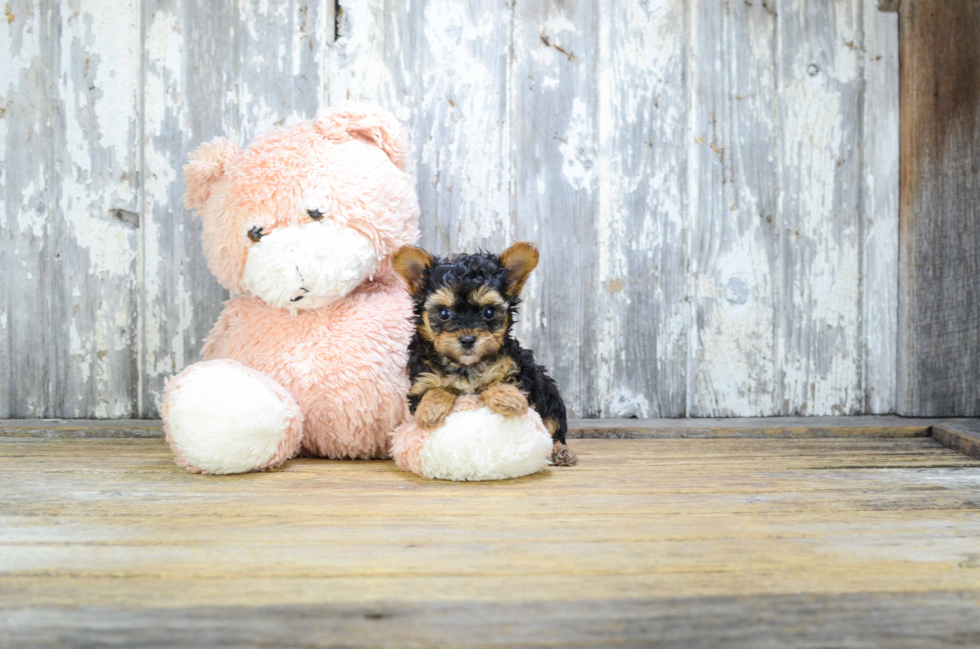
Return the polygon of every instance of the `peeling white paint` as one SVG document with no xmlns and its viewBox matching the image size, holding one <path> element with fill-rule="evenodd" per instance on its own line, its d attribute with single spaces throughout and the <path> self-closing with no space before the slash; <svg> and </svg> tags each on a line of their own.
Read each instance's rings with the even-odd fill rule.
<svg viewBox="0 0 980 649">
<path fill-rule="evenodd" d="M 571 186 L 577 189 L 590 189 L 595 175 L 594 164 L 595 153 L 591 143 L 592 137 L 591 120 L 588 114 L 585 103 L 580 97 L 574 97 L 571 114 L 563 137 L 559 149 L 563 157 L 562 171 Z"/>
<path fill-rule="evenodd" d="M 450 233 L 456 250 L 474 250 L 479 247 L 499 247 L 505 243 L 510 229 L 510 165 L 502 163 L 509 157 L 509 118 L 499 92 L 506 89 L 504 74 L 508 43 L 493 14 L 502 10 L 492 5 L 485 7 L 488 15 L 472 17 L 468 8 L 459 2 L 445 1 L 427 3 L 424 14 L 420 59 L 422 80 L 418 109 L 425 130 L 427 123 L 432 130 L 419 133 L 420 189 L 424 199 L 427 195 L 426 180 L 433 179 L 439 213 L 433 217 L 453 216 L 455 232 Z"/>
<path fill-rule="evenodd" d="M 642 394 L 635 394 L 630 392 L 624 388 L 618 388 L 609 396 L 608 417 L 636 418 L 645 419 L 651 417 L 651 410 L 650 405 L 646 396 Z"/>
<path fill-rule="evenodd" d="M 40 193 L 32 180 L 21 188 L 21 208 L 17 216 L 17 223 L 21 231 L 29 231 L 34 237 L 41 239 L 45 236 L 48 220 L 45 213 L 37 207 L 37 199 Z"/>
<path fill-rule="evenodd" d="M 58 43 L 42 43 L 40 25 L 51 16 L 28 8 L 0 30 L 0 111 L 0 155 L 18 129 L 58 132 L 55 175 L 37 153 L 18 151 L 0 167 L 0 230 L 13 235 L 8 271 L 33 292 L 67 298 L 75 312 L 63 315 L 71 386 L 48 382 L 43 389 L 69 403 L 59 414 L 32 394 L 16 405 L 19 413 L 119 417 L 130 413 L 128 373 L 136 344 L 143 413 L 153 415 L 165 376 L 196 360 L 221 296 L 204 265 L 194 222 L 179 204 L 182 165 L 188 151 L 215 128 L 239 144 L 271 128 L 304 119 L 313 108 L 350 99 L 380 102 L 412 128 L 411 173 L 418 174 L 426 243 L 452 250 L 501 246 L 518 236 L 546 242 L 542 264 L 525 287 L 526 304 L 518 330 L 567 381 L 570 412 L 625 416 L 700 415 L 833 414 L 894 407 L 897 240 L 897 93 L 887 85 L 897 74 L 897 24 L 851 0 L 837 3 L 818 19 L 811 4 L 787 0 L 774 16 L 757 3 L 690 8 L 676 0 L 625 0 L 595 14 L 573 6 L 489 5 L 476 8 L 447 0 L 425 3 L 343 2 L 342 37 L 333 44 L 333 7 L 262 1 L 238 6 L 228 26 L 244 58 L 201 107 L 194 102 L 203 72 L 226 61 L 188 61 L 194 30 L 183 6 L 145 8 L 134 0 L 82 0 L 59 7 Z M 583 281 L 587 294 L 571 292 L 553 256 L 575 254 L 581 247 Z M 560 214 L 539 214 L 514 199 L 542 205 L 594 206 L 594 220 L 580 218 L 572 229 Z M 0 311 L 0 331 L 24 330 L 24 316 Z M 863 165 L 853 156 L 857 120 L 864 120 Z M 139 229 L 111 215 L 114 208 L 139 214 Z M 889 66 L 882 82 L 872 47 Z M 144 54 L 139 52 L 141 16 L 146 17 Z M 540 172 L 529 180 L 516 176 L 533 165 Z M 19 155 L 30 163 L 11 175 Z M 532 116 L 541 132 L 524 128 Z M 554 114 L 531 115 L 538 105 Z M 531 224 L 515 216 L 537 214 Z"/>
<path fill-rule="evenodd" d="M 899 91 L 895 80 L 899 77 L 898 44 L 898 14 L 864 11 L 863 16 L 863 41 L 859 54 L 863 56 L 862 153 L 864 185 L 860 212 L 864 221 L 864 240 L 859 243 L 862 254 L 861 276 L 864 288 L 862 295 L 864 352 L 862 379 L 868 410 L 873 413 L 890 412 L 896 408 L 898 331 L 898 286 L 894 279 L 898 274 L 898 230 L 896 220 L 899 209 Z"/>
<path fill-rule="evenodd" d="M 790 32 L 783 92 L 783 182 L 791 189 L 782 200 L 789 216 L 784 225 L 787 253 L 786 280 L 794 283 L 782 294 L 790 300 L 785 306 L 788 321 L 779 329 L 783 378 L 783 399 L 801 414 L 853 414 L 861 411 L 864 403 L 860 369 L 861 275 L 858 230 L 858 176 L 848 180 L 841 170 L 850 169 L 859 174 L 858 123 L 847 110 L 860 92 L 856 58 L 861 43 L 857 11 L 841 5 L 832 23 L 824 26 L 825 36 L 839 43 L 829 58 L 822 47 L 812 46 Z M 810 28 L 791 23 L 792 28 L 804 34 Z"/>
</svg>

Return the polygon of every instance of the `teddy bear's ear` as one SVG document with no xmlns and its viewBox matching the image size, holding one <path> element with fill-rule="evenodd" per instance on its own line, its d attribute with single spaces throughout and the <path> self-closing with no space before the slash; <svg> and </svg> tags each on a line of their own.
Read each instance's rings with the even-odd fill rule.
<svg viewBox="0 0 980 649">
<path fill-rule="evenodd" d="M 350 103 L 335 109 L 321 113 L 317 118 L 316 123 L 318 129 L 323 136 L 338 141 L 343 141 L 349 138 L 356 138 L 379 147 L 387 154 L 389 158 L 400 170 L 404 171 L 407 163 L 408 145 L 407 130 L 395 118 L 391 113 L 379 107 L 367 104 Z"/>
<path fill-rule="evenodd" d="M 212 185 L 223 176 L 230 162 L 236 158 L 240 153 L 239 149 L 224 138 L 219 137 L 198 146 L 190 155 L 187 163 L 184 167 L 185 190 L 184 197 L 184 203 L 186 207 L 199 211 L 203 208 L 210 194 Z"/>
</svg>

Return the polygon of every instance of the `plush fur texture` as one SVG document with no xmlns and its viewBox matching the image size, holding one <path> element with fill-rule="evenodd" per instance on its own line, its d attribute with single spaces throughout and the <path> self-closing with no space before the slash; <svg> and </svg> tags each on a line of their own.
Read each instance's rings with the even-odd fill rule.
<svg viewBox="0 0 980 649">
<path fill-rule="evenodd" d="M 267 375 L 230 360 L 214 360 L 191 365 L 178 375 L 167 381 L 164 420 L 167 440 L 174 450 L 177 463 L 195 472 L 214 474 L 228 474 L 263 469 L 279 465 L 298 451 L 303 431 L 303 415 L 299 406 L 289 393 Z"/>
<path fill-rule="evenodd" d="M 481 481 L 507 479 L 536 473 L 548 465 L 552 447 L 552 440 L 536 411 L 529 410 L 521 417 L 506 417 L 489 411 L 478 394 L 458 397 L 444 424 L 434 431 L 428 431 L 410 420 L 395 432 L 392 448 L 396 463 L 402 468 L 428 478 L 461 481 Z"/>
<path fill-rule="evenodd" d="M 261 237 L 260 245 L 252 246 L 244 271 L 243 288 L 271 306 L 295 311 L 316 309 L 343 298 L 364 281 L 372 277 L 379 261 L 369 240 L 352 228 L 322 220 L 280 229 Z"/>
<path fill-rule="evenodd" d="M 392 269 L 391 254 L 418 239 L 418 207 L 412 180 L 403 170 L 407 148 L 404 131 L 386 111 L 353 104 L 322 113 L 317 119 L 273 132 L 242 150 L 220 138 L 197 148 L 185 169 L 185 202 L 202 216 L 205 252 L 212 272 L 236 296 L 227 303 L 204 345 L 203 358 L 237 360 L 227 371 L 245 375 L 225 382 L 243 386 L 260 373 L 272 393 L 288 395 L 298 407 L 302 423 L 301 443 L 290 446 L 284 439 L 300 440 L 282 414 L 282 405 L 251 390 L 256 405 L 247 409 L 220 385 L 199 376 L 192 365 L 165 396 L 164 415 L 176 456 L 192 470 L 257 470 L 275 467 L 294 453 L 333 458 L 386 458 L 390 432 L 407 418 L 406 348 L 411 335 L 412 304 Z M 260 424 L 237 428 L 243 439 L 234 440 L 235 455 L 247 460 L 215 459 L 210 427 L 222 419 L 237 421 L 236 407 Z M 263 453 L 242 454 L 240 449 L 266 449 Z M 271 443 L 277 422 L 280 444 Z"/>
</svg>

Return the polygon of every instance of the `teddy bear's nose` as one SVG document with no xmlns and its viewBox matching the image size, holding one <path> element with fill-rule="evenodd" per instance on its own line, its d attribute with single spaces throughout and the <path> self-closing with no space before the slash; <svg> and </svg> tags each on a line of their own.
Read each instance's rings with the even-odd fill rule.
<svg viewBox="0 0 980 649">
<path fill-rule="evenodd" d="M 476 340 L 476 337 L 472 335 L 467 335 L 459 337 L 459 343 L 465 348 L 472 348 Z"/>
</svg>

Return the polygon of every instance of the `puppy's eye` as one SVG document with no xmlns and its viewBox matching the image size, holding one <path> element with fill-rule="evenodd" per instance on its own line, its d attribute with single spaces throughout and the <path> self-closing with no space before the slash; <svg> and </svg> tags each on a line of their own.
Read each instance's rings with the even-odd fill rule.
<svg viewBox="0 0 980 649">
<path fill-rule="evenodd" d="M 320 210 L 316 209 L 308 209 L 308 214 L 312 220 L 317 221 L 321 220 L 324 215 Z"/>
<path fill-rule="evenodd" d="M 483 311 L 483 317 L 487 320 L 492 320 L 496 313 L 495 309 L 492 307 L 486 307 Z"/>
<path fill-rule="evenodd" d="M 248 231 L 248 235 L 251 240 L 255 242 L 259 242 L 262 237 L 265 233 L 261 227 L 253 227 Z"/>
<path fill-rule="evenodd" d="M 439 310 L 437 314 L 440 320 L 445 321 L 449 320 L 451 316 L 451 311 L 447 308 L 444 307 Z"/>
</svg>

